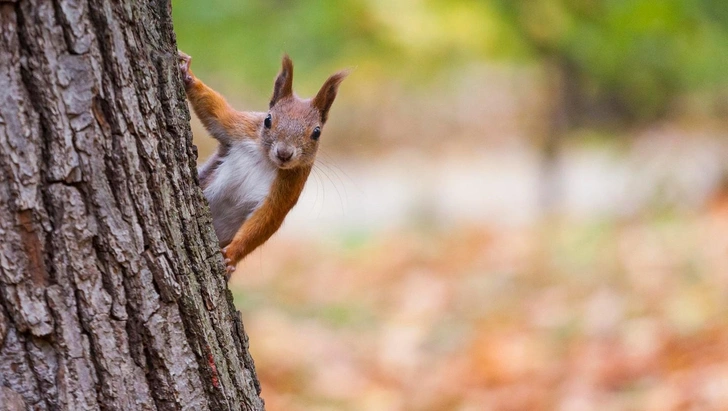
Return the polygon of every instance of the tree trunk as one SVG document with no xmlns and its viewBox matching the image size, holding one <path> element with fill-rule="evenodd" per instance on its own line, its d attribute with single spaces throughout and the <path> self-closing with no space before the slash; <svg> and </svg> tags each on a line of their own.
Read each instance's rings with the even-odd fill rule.
<svg viewBox="0 0 728 411">
<path fill-rule="evenodd" d="M 196 181 L 196 151 L 192 145 L 189 116 L 179 74 L 169 0 L 0 0 L 0 409 L 211 409 L 262 410 L 260 391 L 240 315 L 233 306 L 208 208 Z"/>
</svg>

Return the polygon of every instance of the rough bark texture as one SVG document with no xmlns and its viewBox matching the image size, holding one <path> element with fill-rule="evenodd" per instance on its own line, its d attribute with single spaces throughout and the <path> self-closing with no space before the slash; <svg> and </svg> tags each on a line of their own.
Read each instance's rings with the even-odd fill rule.
<svg viewBox="0 0 728 411">
<path fill-rule="evenodd" d="M 198 188 L 187 106 L 179 74 L 169 0 L 0 0 L 0 406 L 9 409 L 212 409 L 261 410 L 263 406 L 240 315 L 235 309 L 224 279 L 223 266 L 205 199 Z"/>
</svg>

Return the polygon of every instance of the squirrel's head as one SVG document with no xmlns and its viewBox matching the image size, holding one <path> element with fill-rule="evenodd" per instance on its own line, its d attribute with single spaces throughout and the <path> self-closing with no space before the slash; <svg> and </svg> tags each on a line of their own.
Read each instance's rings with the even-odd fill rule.
<svg viewBox="0 0 728 411">
<path fill-rule="evenodd" d="M 339 85 L 346 76 L 347 72 L 338 72 L 327 79 L 315 97 L 305 100 L 299 99 L 293 92 L 292 86 L 293 74 L 293 63 L 288 56 L 284 55 L 282 62 L 282 68 L 276 79 L 268 113 L 261 125 L 261 140 L 269 158 L 276 166 L 282 169 L 289 169 L 313 164 L 318 147 L 318 143 L 330 109 L 336 96 Z"/>
</svg>

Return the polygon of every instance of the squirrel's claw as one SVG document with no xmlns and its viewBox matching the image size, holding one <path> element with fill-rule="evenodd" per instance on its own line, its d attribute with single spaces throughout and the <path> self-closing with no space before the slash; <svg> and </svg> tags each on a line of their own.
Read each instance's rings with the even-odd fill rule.
<svg viewBox="0 0 728 411">
<path fill-rule="evenodd" d="M 190 70 L 191 61 L 192 57 L 183 52 L 178 50 L 179 66 L 182 76 L 185 85 L 189 85 L 192 81 L 193 77 Z"/>
<path fill-rule="evenodd" d="M 221 250 L 226 268 L 226 276 L 229 278 L 231 274 L 235 271 L 236 267 L 236 265 L 232 260 L 232 259 L 228 257 L 227 252 L 227 248 L 229 247 L 226 247 Z"/>
<path fill-rule="evenodd" d="M 227 257 L 224 261 L 228 275 L 235 271 L 236 267 L 236 265 L 232 263 L 232 260 L 228 258 Z"/>
</svg>

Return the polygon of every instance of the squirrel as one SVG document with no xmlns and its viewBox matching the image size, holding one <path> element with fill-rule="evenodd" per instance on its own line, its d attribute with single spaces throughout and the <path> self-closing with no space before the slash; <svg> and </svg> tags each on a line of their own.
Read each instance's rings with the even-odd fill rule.
<svg viewBox="0 0 728 411">
<path fill-rule="evenodd" d="M 191 57 L 179 50 L 179 64 L 187 97 L 194 111 L 210 135 L 219 142 L 217 150 L 198 170 L 200 185 L 209 204 L 215 229 L 229 276 L 239 261 L 265 242 L 279 229 L 288 213 L 297 202 L 313 166 L 321 134 L 340 84 L 348 74 L 346 70 L 331 75 L 312 99 L 299 99 L 292 90 L 293 64 L 288 55 L 283 55 L 281 72 L 276 76 L 268 112 L 237 111 L 230 106 L 223 96 L 200 81 L 190 70 Z"/>
</svg>

